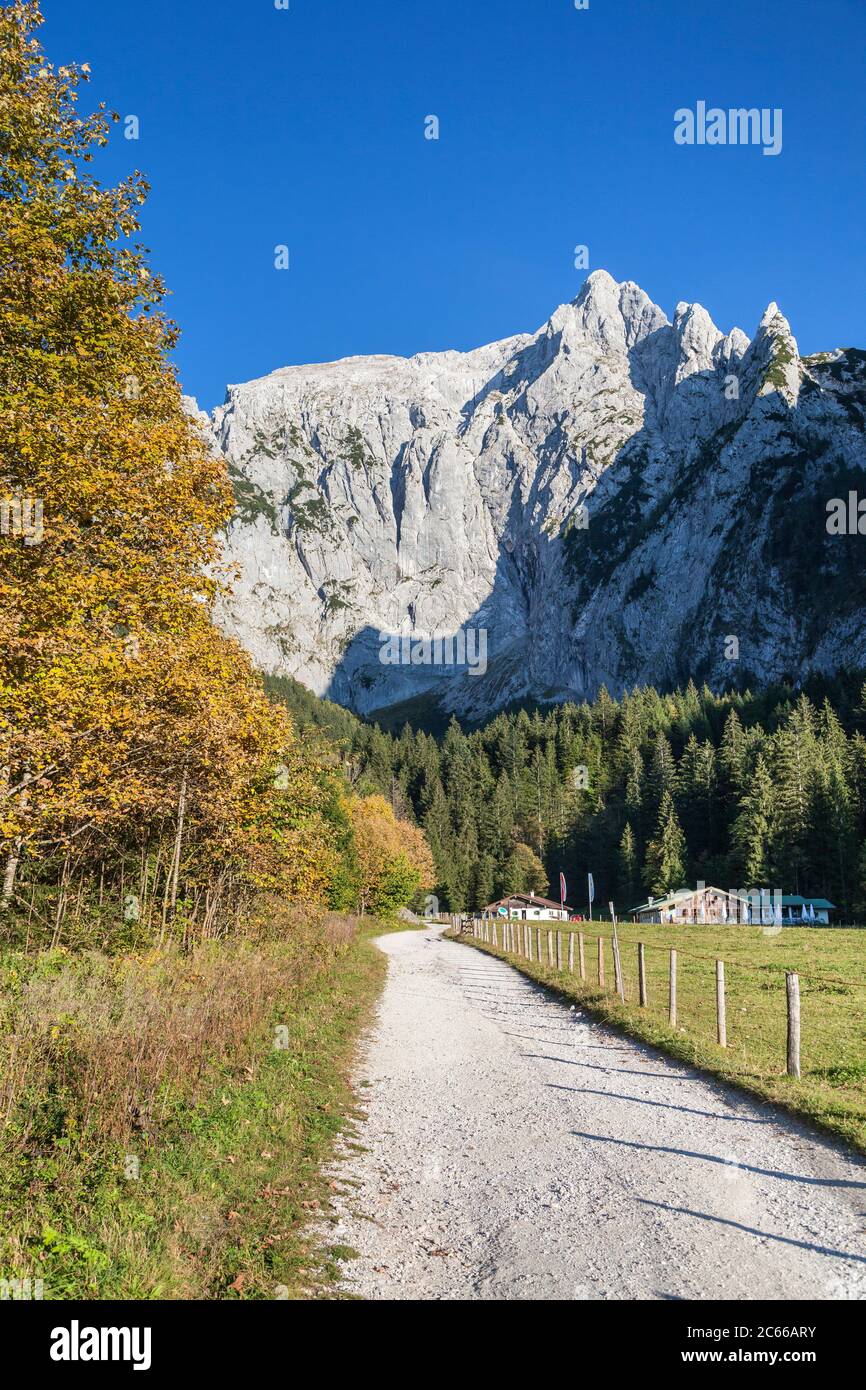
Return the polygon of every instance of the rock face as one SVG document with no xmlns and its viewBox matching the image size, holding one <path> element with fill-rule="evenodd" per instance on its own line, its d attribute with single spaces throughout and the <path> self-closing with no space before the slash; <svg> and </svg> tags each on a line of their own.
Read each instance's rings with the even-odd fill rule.
<svg viewBox="0 0 866 1390">
<path fill-rule="evenodd" d="M 288 368 L 229 390 L 210 427 L 227 459 L 239 506 L 227 538 L 228 557 L 241 573 L 220 618 L 268 673 L 289 675 L 363 714 L 411 701 L 479 719 L 514 700 L 578 698 L 643 683 L 665 687 L 693 678 L 719 687 L 866 664 L 865 536 L 829 533 L 827 502 L 866 490 L 866 353 L 849 348 L 801 360 L 787 321 L 771 303 L 751 342 L 738 328 L 723 336 L 700 305 L 678 304 L 672 323 L 638 286 L 598 271 L 541 329 L 468 352 L 350 358 L 335 363 Z M 423 638 L 458 634 L 467 640 L 468 659 L 457 665 L 461 651 L 424 644 Z"/>
</svg>

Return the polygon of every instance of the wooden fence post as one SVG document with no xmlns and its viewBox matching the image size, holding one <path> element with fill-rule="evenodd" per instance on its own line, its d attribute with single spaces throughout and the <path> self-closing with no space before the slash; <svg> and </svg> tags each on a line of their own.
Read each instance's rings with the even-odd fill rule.
<svg viewBox="0 0 866 1390">
<path fill-rule="evenodd" d="M 569 973 L 574 973 L 574 943 L 575 933 L 571 930 L 568 935 L 569 940 L 568 949 L 568 967 Z"/>
<path fill-rule="evenodd" d="M 669 1022 L 672 1027 L 676 1027 L 677 1019 L 677 953 L 675 949 L 670 949 L 669 1001 Z"/>
<path fill-rule="evenodd" d="M 527 958 L 531 963 L 533 959 L 533 948 L 531 928 L 526 925 L 525 929 L 527 949 Z"/>
<path fill-rule="evenodd" d="M 786 972 L 787 1012 L 787 1071 L 789 1075 L 799 1079 L 801 1075 L 800 1058 L 800 995 L 798 974 L 794 972 Z"/>
<path fill-rule="evenodd" d="M 498 927 L 495 918 L 492 924 L 493 942 L 495 949 L 499 950 Z"/>
<path fill-rule="evenodd" d="M 557 928 L 556 935 L 556 964 L 558 972 L 562 970 L 562 946 L 561 933 Z"/>
<path fill-rule="evenodd" d="M 645 949 L 644 943 L 640 942 L 638 946 L 639 993 L 639 1001 L 641 1006 L 647 1007 L 647 991 L 646 972 Z"/>
<path fill-rule="evenodd" d="M 597 940 L 597 956 L 598 978 L 598 984 L 601 989 L 605 989 L 605 968 L 603 939 L 600 935 Z"/>
<path fill-rule="evenodd" d="M 538 965 L 542 964 L 541 932 L 540 927 L 536 927 L 535 930 L 536 957 Z"/>
<path fill-rule="evenodd" d="M 547 934 L 547 963 L 548 967 L 553 968 L 554 962 L 554 951 L 553 934 L 552 930 L 548 929 Z"/>
<path fill-rule="evenodd" d="M 620 954 L 618 939 L 616 933 L 616 927 L 614 924 L 614 932 L 612 946 L 614 961 L 615 989 L 621 1000 L 624 1002 L 624 988 Z"/>
<path fill-rule="evenodd" d="M 586 978 L 585 947 L 584 935 L 581 930 L 578 934 L 579 956 L 579 971 L 581 980 L 585 982 Z"/>
<path fill-rule="evenodd" d="M 725 979 L 724 961 L 716 960 L 716 994 L 717 1016 L 717 1038 L 719 1046 L 725 1049 L 727 1045 L 726 1024 Z"/>
</svg>

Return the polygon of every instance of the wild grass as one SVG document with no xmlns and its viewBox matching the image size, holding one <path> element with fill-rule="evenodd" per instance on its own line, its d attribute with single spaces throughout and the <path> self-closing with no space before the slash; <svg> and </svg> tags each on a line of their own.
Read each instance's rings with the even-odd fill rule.
<svg viewBox="0 0 866 1390">
<path fill-rule="evenodd" d="M 140 1299 L 300 1298 L 323 1286 L 332 1270 L 329 1253 L 311 1244 L 304 1229 L 325 1196 L 320 1169 L 353 1102 L 347 1075 L 355 1040 L 384 976 L 384 959 L 369 943 L 370 930 L 353 917 L 293 912 L 271 900 L 263 904 L 241 940 L 202 943 L 185 952 L 175 945 L 136 956 L 5 951 L 0 962 L 0 1278 L 43 1279 L 44 1298 Z"/>
<path fill-rule="evenodd" d="M 563 971 L 547 960 L 547 926 L 541 925 L 542 960 L 530 963 L 515 954 L 507 957 L 518 968 L 626 1032 L 801 1115 L 866 1153 L 866 933 L 858 930 L 807 928 L 770 931 L 756 927 L 630 925 L 618 926 L 625 1001 L 616 996 L 611 922 L 561 924 Z M 787 1007 L 785 974 L 798 972 L 801 998 L 801 1078 L 796 1079 L 786 1074 Z M 717 1045 L 716 959 L 725 961 L 727 1048 Z M 671 947 L 677 951 L 677 1024 L 669 1023 L 669 964 Z M 573 974 L 568 969 L 568 934 L 584 934 L 586 979 L 580 980 L 578 943 L 575 939 Z M 645 944 L 648 1005 L 639 1003 L 638 942 Z M 597 949 L 599 936 L 604 946 L 605 988 L 599 987 Z M 467 936 L 461 939 L 488 951 L 494 949 Z"/>
</svg>

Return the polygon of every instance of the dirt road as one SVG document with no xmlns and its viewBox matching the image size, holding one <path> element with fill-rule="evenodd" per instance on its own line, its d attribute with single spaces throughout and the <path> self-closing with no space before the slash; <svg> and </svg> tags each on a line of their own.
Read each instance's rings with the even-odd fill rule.
<svg viewBox="0 0 866 1390">
<path fill-rule="evenodd" d="M 378 1016 L 357 1074 L 367 1116 L 334 1171 L 341 1190 L 329 1242 L 354 1247 L 359 1257 L 346 1262 L 345 1288 L 375 1299 L 866 1298 L 866 1165 L 804 1130 L 789 1118 L 615 1033 L 555 1000 L 510 967 L 465 945 L 443 940 L 436 929 L 385 936 L 379 943 L 389 958 L 389 974 Z"/>
</svg>

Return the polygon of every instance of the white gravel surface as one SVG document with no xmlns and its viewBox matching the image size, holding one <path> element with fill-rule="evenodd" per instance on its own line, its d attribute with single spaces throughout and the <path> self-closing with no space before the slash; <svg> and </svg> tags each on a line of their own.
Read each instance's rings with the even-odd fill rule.
<svg viewBox="0 0 866 1390">
<path fill-rule="evenodd" d="M 389 959 L 388 982 L 356 1075 L 365 1117 L 336 1164 L 335 1221 L 325 1239 L 358 1251 L 345 1265 L 345 1290 L 368 1298 L 393 1299 L 866 1298 L 866 1165 L 829 1141 L 814 1137 L 785 1115 L 623 1037 L 555 999 L 500 960 L 441 937 L 441 928 L 383 936 L 378 943 Z"/>
</svg>

